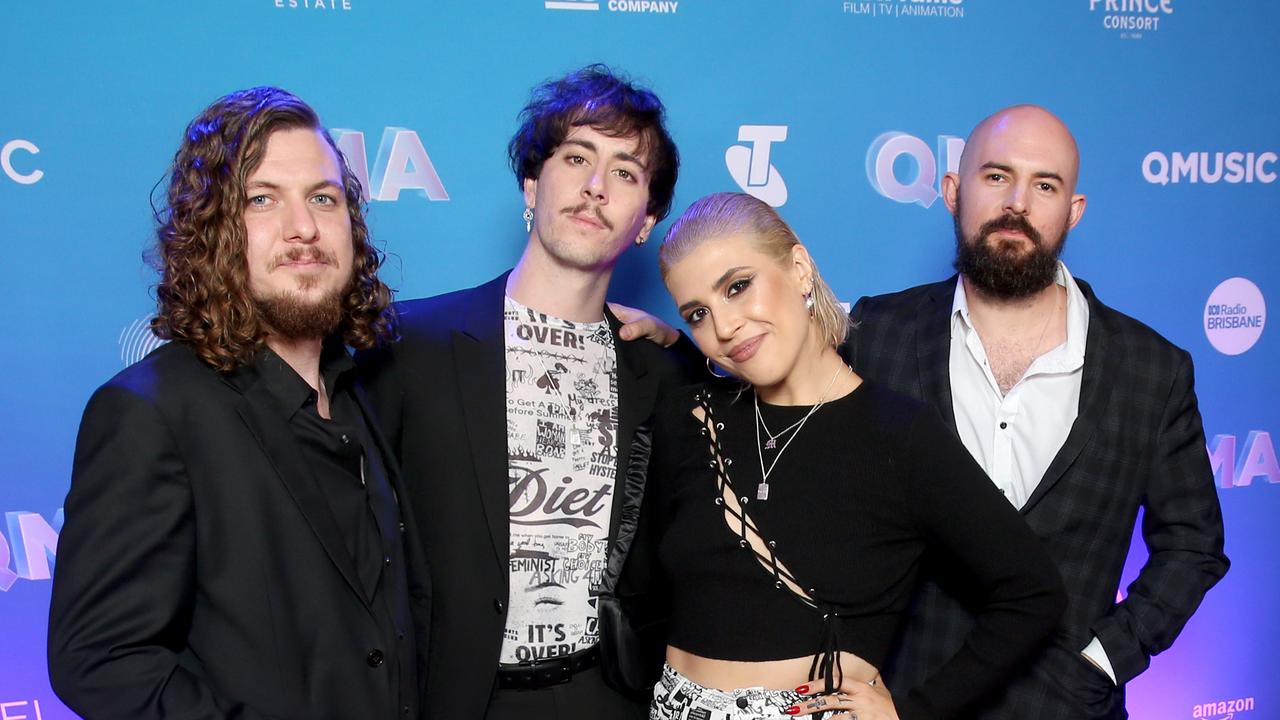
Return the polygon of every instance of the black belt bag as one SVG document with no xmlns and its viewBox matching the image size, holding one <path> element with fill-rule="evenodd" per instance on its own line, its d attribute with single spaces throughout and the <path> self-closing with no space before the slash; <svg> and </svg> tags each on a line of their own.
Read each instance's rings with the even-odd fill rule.
<svg viewBox="0 0 1280 720">
<path fill-rule="evenodd" d="M 569 682 L 575 674 L 598 665 L 600 657 L 598 647 L 594 646 L 588 649 L 564 656 L 537 661 L 512 665 L 500 665 L 497 674 L 497 686 L 501 689 L 529 690 L 538 689 Z"/>
</svg>

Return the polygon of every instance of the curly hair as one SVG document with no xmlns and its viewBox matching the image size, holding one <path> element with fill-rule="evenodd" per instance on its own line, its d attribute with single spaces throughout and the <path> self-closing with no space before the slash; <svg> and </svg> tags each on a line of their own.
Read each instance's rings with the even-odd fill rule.
<svg viewBox="0 0 1280 720">
<path fill-rule="evenodd" d="M 305 128 L 320 131 L 340 163 L 351 228 L 354 256 L 352 280 L 342 300 L 343 318 L 335 332 L 348 345 L 362 350 L 392 339 L 396 332 L 389 288 L 376 276 L 384 255 L 370 243 L 360 183 L 330 136 L 325 132 L 315 111 L 295 95 L 275 87 L 259 87 L 231 93 L 215 101 L 189 124 L 173 161 L 165 205 L 156 210 L 157 240 L 152 260 L 161 277 L 156 285 L 157 313 L 150 326 L 158 337 L 190 344 L 205 363 L 225 373 L 251 362 L 267 338 L 267 329 L 250 293 L 244 218 L 246 180 L 262 162 L 270 135 L 281 129 Z"/>
<path fill-rule="evenodd" d="M 650 179 L 647 213 L 661 220 L 669 213 L 679 170 L 678 150 L 665 126 L 665 108 L 654 93 L 619 76 L 602 64 L 592 64 L 562 78 L 545 82 L 534 89 L 529 102 L 520 113 L 521 125 L 508 145 L 508 156 L 518 184 L 523 189 L 525 179 L 538 179 L 544 163 L 564 140 L 573 127 L 588 126 L 610 137 L 639 136 L 638 154 L 647 158 L 646 164 Z"/>
</svg>

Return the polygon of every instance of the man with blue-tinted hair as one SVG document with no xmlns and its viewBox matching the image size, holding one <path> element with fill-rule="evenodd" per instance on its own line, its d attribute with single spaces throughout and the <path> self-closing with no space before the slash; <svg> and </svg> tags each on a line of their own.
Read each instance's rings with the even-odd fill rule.
<svg viewBox="0 0 1280 720">
<path fill-rule="evenodd" d="M 664 125 L 664 108 L 656 96 L 598 65 L 536 87 L 508 151 L 523 197 L 525 210 L 512 216 L 529 235 L 523 254 L 514 269 L 476 288 L 399 304 L 402 341 L 388 349 L 362 356 L 380 415 L 404 468 L 409 499 L 423 527 L 435 591 L 426 705 L 433 718 L 622 718 L 643 716 L 645 704 L 609 686 L 602 675 L 599 623 L 605 568 L 614 576 L 626 561 L 643 491 L 643 478 L 626 474 L 633 440 L 663 388 L 681 382 L 683 366 L 657 343 L 622 343 L 621 324 L 604 301 L 618 257 L 632 244 L 642 244 L 669 210 L 678 171 L 678 152 Z"/>
<path fill-rule="evenodd" d="M 1080 153 L 1064 123 L 1041 107 L 1022 105 L 1001 110 L 979 123 L 966 143 L 958 172 L 945 175 L 942 195 L 954 218 L 958 275 L 938 283 L 860 300 L 853 309 L 854 329 L 847 348 L 853 367 L 867 378 L 937 405 L 952 429 L 1038 536 L 1058 565 L 1070 602 L 1058 631 L 1006 686 L 956 716 L 989 720 L 1113 720 L 1126 717 L 1123 685 L 1146 669 L 1153 655 L 1169 647 L 1208 591 L 1227 571 L 1221 514 L 1195 396 L 1191 357 L 1145 325 L 1101 303 L 1087 282 L 1073 277 L 1059 258 L 1068 233 L 1082 218 L 1087 199 L 1076 191 Z M 966 578 L 952 574 L 946 557 L 935 557 L 884 676 L 891 691 L 902 692 L 920 683 L 957 651 L 973 621 L 966 604 Z M 1151 555 L 1121 601 L 1115 599 L 1139 511 L 1142 537 Z"/>
</svg>

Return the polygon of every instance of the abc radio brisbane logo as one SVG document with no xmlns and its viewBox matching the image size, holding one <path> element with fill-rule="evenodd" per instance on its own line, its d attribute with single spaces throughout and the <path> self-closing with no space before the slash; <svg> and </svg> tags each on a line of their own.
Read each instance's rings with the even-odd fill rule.
<svg viewBox="0 0 1280 720">
<path fill-rule="evenodd" d="M 1226 355 L 1239 355 L 1251 349 L 1259 339 L 1266 324 L 1266 307 L 1262 293 L 1254 283 L 1244 277 L 1233 277 L 1222 282 L 1212 291 L 1205 306 L 1203 319 L 1206 336 L 1214 348 Z"/>
</svg>

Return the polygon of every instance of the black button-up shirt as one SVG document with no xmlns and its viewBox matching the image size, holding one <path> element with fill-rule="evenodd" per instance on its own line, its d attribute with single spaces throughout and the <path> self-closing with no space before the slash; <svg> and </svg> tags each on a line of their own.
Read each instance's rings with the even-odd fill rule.
<svg viewBox="0 0 1280 720">
<path fill-rule="evenodd" d="M 362 649 L 379 658 L 379 663 L 368 662 L 371 671 L 390 672 L 391 699 L 403 715 L 415 716 L 418 703 L 413 628 L 409 610 L 406 573 L 398 504 L 381 457 L 353 389 L 355 362 L 340 343 L 326 343 L 320 362 L 321 378 L 329 396 L 329 419 L 318 414 L 318 393 L 274 351 L 264 347 L 257 364 L 262 379 L 278 401 L 301 453 L 329 507 L 354 566 L 364 595 L 383 628 L 383 647 Z"/>
</svg>

